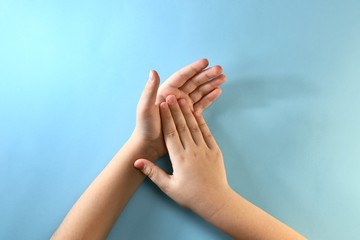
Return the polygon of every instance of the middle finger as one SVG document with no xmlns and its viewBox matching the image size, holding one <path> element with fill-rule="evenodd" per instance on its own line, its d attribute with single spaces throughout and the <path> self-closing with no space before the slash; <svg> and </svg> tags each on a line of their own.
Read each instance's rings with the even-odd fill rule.
<svg viewBox="0 0 360 240">
<path fill-rule="evenodd" d="M 173 119 L 179 135 L 181 141 L 184 147 L 185 148 L 194 145 L 194 141 L 190 132 L 187 124 L 183 114 L 176 98 L 174 95 L 171 95 L 166 98 L 166 102 L 168 103 Z"/>
</svg>

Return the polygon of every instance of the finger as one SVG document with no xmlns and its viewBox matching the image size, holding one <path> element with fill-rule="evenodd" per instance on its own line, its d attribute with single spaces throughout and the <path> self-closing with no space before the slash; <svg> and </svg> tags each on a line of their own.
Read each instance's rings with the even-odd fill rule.
<svg viewBox="0 0 360 240">
<path fill-rule="evenodd" d="M 141 171 L 144 174 L 151 179 L 151 181 L 155 183 L 161 190 L 165 192 L 168 187 L 170 179 L 170 176 L 167 174 L 160 168 L 150 161 L 145 159 L 139 159 L 134 162 L 134 167 Z"/>
<path fill-rule="evenodd" d="M 185 99 L 181 99 L 178 101 L 182 112 L 184 116 L 186 122 L 191 134 L 194 141 L 197 145 L 205 144 L 201 131 L 195 118 L 193 113 L 190 108 Z"/>
<path fill-rule="evenodd" d="M 196 112 L 195 111 L 194 115 L 197 121 L 199 127 L 201 131 L 203 138 L 207 145 L 210 149 L 217 147 L 217 144 L 210 130 L 203 117 L 200 113 Z"/>
<path fill-rule="evenodd" d="M 199 113 L 201 113 L 209 106 L 221 95 L 222 91 L 221 89 L 217 88 L 211 92 L 204 96 L 201 100 L 194 104 L 194 112 Z"/>
<path fill-rule="evenodd" d="M 144 113 L 149 112 L 150 112 L 151 109 L 155 104 L 157 93 L 159 87 L 160 81 L 159 77 L 156 71 L 152 70 L 151 70 L 149 74 L 149 78 L 140 98 L 139 103 L 138 105 L 140 109 L 138 109 Z"/>
<path fill-rule="evenodd" d="M 222 69 L 221 66 L 213 66 L 213 67 L 206 69 L 196 75 L 191 79 L 184 84 L 181 88 L 181 90 L 187 94 L 192 92 L 197 88 L 203 84 L 218 76 L 222 73 Z"/>
<path fill-rule="evenodd" d="M 186 121 L 175 96 L 171 95 L 166 98 L 166 101 L 169 105 L 174 122 L 181 141 L 184 148 L 185 148 L 194 144 L 194 141 L 192 137 L 188 127 Z"/>
<path fill-rule="evenodd" d="M 164 102 L 160 104 L 160 110 L 162 129 L 164 137 L 165 143 L 168 149 L 170 155 L 174 152 L 183 151 L 184 149 L 181 142 L 174 122 L 168 104 Z"/>
<path fill-rule="evenodd" d="M 222 74 L 212 80 L 200 86 L 190 93 L 189 96 L 195 104 L 197 102 L 202 98 L 212 91 L 220 86 L 225 82 L 226 78 L 226 76 Z"/>
<path fill-rule="evenodd" d="M 179 88 L 190 79 L 198 73 L 208 66 L 209 63 L 207 59 L 201 59 L 197 61 L 192 63 L 193 64 L 188 65 L 176 72 L 172 75 L 169 78 L 165 83 L 165 84 L 169 84 L 175 88 Z"/>
</svg>

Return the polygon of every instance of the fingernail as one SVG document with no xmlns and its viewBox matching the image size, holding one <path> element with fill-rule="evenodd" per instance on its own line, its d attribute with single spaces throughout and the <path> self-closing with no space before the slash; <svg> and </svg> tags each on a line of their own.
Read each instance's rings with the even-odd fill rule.
<svg viewBox="0 0 360 240">
<path fill-rule="evenodd" d="M 142 170 L 144 168 L 145 164 L 142 162 L 137 160 L 137 162 L 136 160 L 134 164 L 135 168 L 136 168 L 140 170 Z"/>
<path fill-rule="evenodd" d="M 150 70 L 149 75 L 149 81 L 153 81 L 154 79 L 153 72 L 154 71 Z"/>
<path fill-rule="evenodd" d="M 216 65 L 215 67 L 214 65 L 216 72 L 221 73 L 223 70 L 221 66 L 220 65 Z"/>
</svg>

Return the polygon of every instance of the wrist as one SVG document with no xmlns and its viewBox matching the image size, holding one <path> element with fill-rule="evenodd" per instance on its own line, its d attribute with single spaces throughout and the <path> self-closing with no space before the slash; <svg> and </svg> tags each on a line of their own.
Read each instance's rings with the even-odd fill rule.
<svg viewBox="0 0 360 240">
<path fill-rule="evenodd" d="M 143 158 L 151 161 L 154 162 L 161 157 L 152 145 L 148 141 L 142 140 L 141 136 L 135 131 L 137 130 L 135 130 L 130 137 L 127 142 L 126 145 L 130 146 L 135 151 L 137 152 L 138 158 Z"/>
<path fill-rule="evenodd" d="M 226 206 L 230 201 L 231 203 L 234 193 L 234 192 L 231 188 L 231 187 L 227 185 L 219 190 L 215 190 L 211 193 L 206 194 L 206 197 L 201 201 L 199 201 L 195 204 L 193 204 L 193 207 L 190 207 L 191 210 L 200 216 L 205 220 L 211 223 L 216 219 L 217 214 L 221 212 Z"/>
<path fill-rule="evenodd" d="M 228 186 L 223 192 L 218 194 L 216 199 L 216 203 L 213 208 L 211 214 L 206 217 L 205 220 L 213 224 L 217 222 L 218 217 L 228 206 L 228 205 L 233 203 L 234 202 L 237 195 L 234 191 L 234 190 L 229 187 L 231 186 Z"/>
</svg>

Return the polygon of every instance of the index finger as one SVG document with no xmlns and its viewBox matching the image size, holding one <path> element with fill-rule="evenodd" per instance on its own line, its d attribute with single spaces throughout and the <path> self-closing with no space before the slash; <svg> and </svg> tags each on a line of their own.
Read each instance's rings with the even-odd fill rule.
<svg viewBox="0 0 360 240">
<path fill-rule="evenodd" d="M 197 61 L 190 64 L 179 70 L 172 75 L 168 78 L 167 83 L 174 87 L 178 88 L 185 84 L 186 82 L 200 72 L 207 67 L 209 63 L 207 59 L 201 59 Z"/>
</svg>

